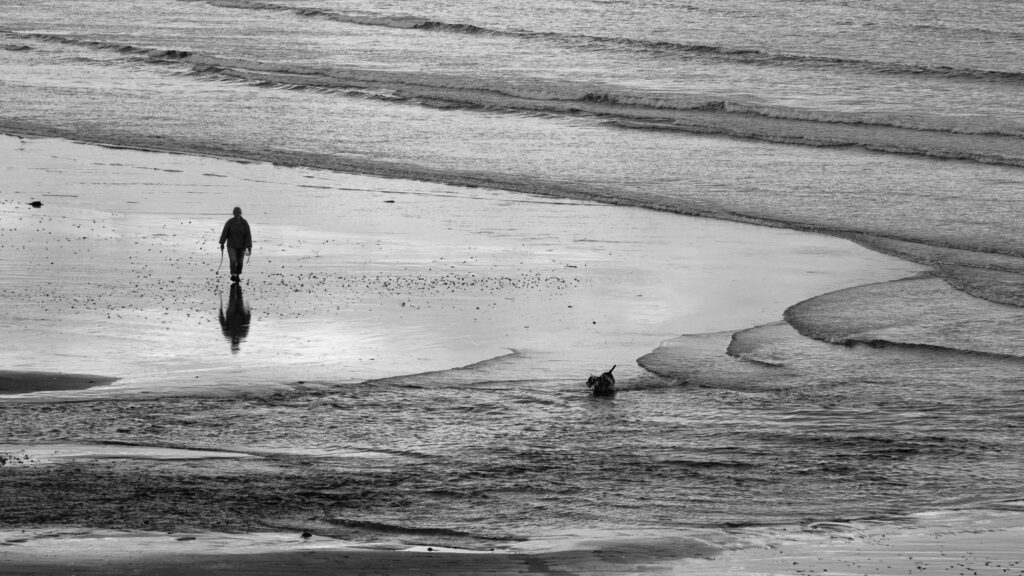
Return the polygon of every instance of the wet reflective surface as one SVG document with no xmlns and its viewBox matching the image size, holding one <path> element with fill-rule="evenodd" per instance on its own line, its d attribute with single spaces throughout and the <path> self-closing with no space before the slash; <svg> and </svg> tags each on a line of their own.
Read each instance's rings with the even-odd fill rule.
<svg viewBox="0 0 1024 576">
<path fill-rule="evenodd" d="M 76 372 L 118 376 L 116 384 L 84 394 L 225 392 L 276 388 L 306 381 L 342 383 L 456 368 L 519 351 L 532 359 L 508 374 L 510 378 L 580 378 L 618 364 L 617 378 L 640 373 L 633 361 L 678 334 L 740 328 L 778 319 L 787 305 L 830 290 L 915 271 L 915 267 L 830 238 L 639 210 L 413 182 L 357 177 L 307 170 L 4 138 L 5 175 L 20 191 L 1 204 L 5 226 L 0 260 L 5 304 L 0 323 L 10 339 L 0 358 L 8 369 Z M 229 209 L 241 204 L 253 229 L 254 250 L 237 289 L 232 288 L 216 242 Z M 46 203 L 37 210 L 20 201 L 34 196 Z"/>
<path fill-rule="evenodd" d="M 241 342 L 248 337 L 252 315 L 249 305 L 244 299 L 241 286 L 237 283 L 232 283 L 229 289 L 229 297 L 226 312 L 223 303 L 223 296 L 221 296 L 221 306 L 219 316 L 219 320 L 222 332 L 231 345 L 232 353 L 240 352 Z"/>
<path fill-rule="evenodd" d="M 1017 491 L 1019 412 L 1012 381 L 972 389 L 977 415 L 963 413 L 961 389 L 889 370 L 895 381 L 850 377 L 858 366 L 908 366 L 904 352 L 847 349 L 752 325 L 778 320 L 792 303 L 842 287 L 913 274 L 917 268 L 829 238 L 599 205 L 225 162 L 96 149 L 52 142 L 18 142 L 9 149 L 16 161 L 5 168 L 31 195 L 75 186 L 75 195 L 53 196 L 38 210 L 13 199 L 5 202 L 3 330 L 12 336 L 0 356 L 12 368 L 112 374 L 123 379 L 87 390 L 8 396 L 1 406 L 4 436 L 14 443 L 118 442 L 137 447 L 205 449 L 261 456 L 247 460 L 159 461 L 136 457 L 48 469 L 20 461 L 5 478 L 10 522 L 39 524 L 43 512 L 70 522 L 139 528 L 261 530 L 268 526 L 308 529 L 339 537 L 375 540 L 388 533 L 478 547 L 546 531 L 718 527 L 835 517 L 889 517 L 937 507 L 998 505 Z M 217 236 L 224 212 L 244 192 L 257 247 L 239 285 L 218 274 Z M 632 363 L 664 343 L 656 354 L 688 344 L 669 378 L 654 377 Z M 769 379 L 746 370 L 734 375 L 728 349 L 760 359 L 794 363 Z M 585 377 L 615 364 L 620 393 L 612 400 L 588 397 Z M 34 503 L 57 495 L 76 506 L 42 510 Z M 731 386 L 700 380 L 704 361 Z M 799 370 L 804 381 L 789 385 L 784 376 Z M 107 501 L 132 501 L 132 507 L 109 508 Z"/>
</svg>

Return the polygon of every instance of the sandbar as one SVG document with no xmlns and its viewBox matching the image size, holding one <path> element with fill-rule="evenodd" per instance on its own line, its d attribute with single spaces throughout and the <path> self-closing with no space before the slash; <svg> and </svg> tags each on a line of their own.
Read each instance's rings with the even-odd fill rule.
<svg viewBox="0 0 1024 576">
<path fill-rule="evenodd" d="M 467 366 L 515 353 L 524 361 L 504 364 L 507 379 L 578 379 L 618 364 L 616 375 L 626 379 L 643 373 L 634 360 L 679 334 L 735 330 L 776 320 L 793 303 L 836 289 L 911 276 L 923 268 L 828 236 L 580 201 L 209 158 L 99 147 L 60 140 L 0 137 L 2 243 L 0 249 L 1 330 L 6 335 L 0 365 L 6 371 L 111 374 L 119 379 L 103 386 L 6 395 L 7 400 L 42 400 L 206 394 L 266 394 L 306 383 L 331 386 Z M 238 204 L 253 228 L 254 248 L 236 290 L 229 284 L 226 260 L 217 243 L 222 226 Z M 233 311 L 244 311 L 244 322 L 232 324 Z"/>
</svg>

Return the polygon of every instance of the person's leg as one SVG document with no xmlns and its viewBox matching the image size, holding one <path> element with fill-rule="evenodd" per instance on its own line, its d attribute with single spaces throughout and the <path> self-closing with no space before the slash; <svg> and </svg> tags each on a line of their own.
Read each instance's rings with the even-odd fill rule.
<svg viewBox="0 0 1024 576">
<path fill-rule="evenodd" d="M 233 280 L 239 273 L 241 257 L 240 259 L 240 251 L 236 250 L 234 247 L 228 246 L 227 250 L 229 258 L 231 276 Z"/>
<path fill-rule="evenodd" d="M 237 251 L 237 270 L 235 274 L 240 276 L 242 272 L 244 260 L 245 249 L 240 247 Z"/>
</svg>

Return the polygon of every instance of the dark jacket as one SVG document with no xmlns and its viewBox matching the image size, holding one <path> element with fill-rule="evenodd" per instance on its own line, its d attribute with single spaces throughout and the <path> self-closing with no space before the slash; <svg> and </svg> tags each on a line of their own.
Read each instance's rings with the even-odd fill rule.
<svg viewBox="0 0 1024 576">
<path fill-rule="evenodd" d="M 243 218 L 239 217 L 237 220 L 233 217 L 225 223 L 219 242 L 223 246 L 226 240 L 229 247 L 237 249 L 251 249 L 252 243 L 250 228 L 248 222 Z"/>
</svg>

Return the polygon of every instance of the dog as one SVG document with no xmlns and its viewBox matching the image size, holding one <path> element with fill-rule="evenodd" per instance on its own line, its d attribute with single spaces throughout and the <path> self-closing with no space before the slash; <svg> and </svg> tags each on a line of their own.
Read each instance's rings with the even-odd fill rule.
<svg viewBox="0 0 1024 576">
<path fill-rule="evenodd" d="M 592 392 L 593 396 L 597 397 L 602 396 L 613 396 L 616 394 L 615 379 L 612 373 L 617 365 L 613 365 L 611 369 L 599 376 L 592 375 L 588 378 L 587 385 Z"/>
</svg>

